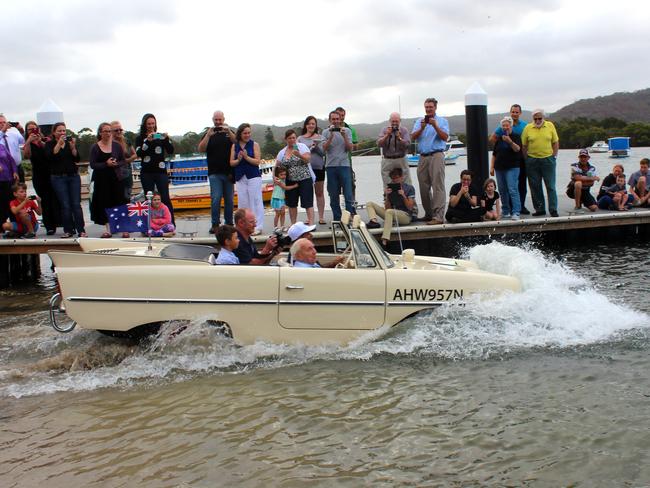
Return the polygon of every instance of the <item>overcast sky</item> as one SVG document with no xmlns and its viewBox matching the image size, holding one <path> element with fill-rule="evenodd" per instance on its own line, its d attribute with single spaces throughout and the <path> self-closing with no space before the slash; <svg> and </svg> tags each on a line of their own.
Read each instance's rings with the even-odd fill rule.
<svg viewBox="0 0 650 488">
<path fill-rule="evenodd" d="M 223 109 L 230 124 L 244 122 L 285 125 L 312 114 L 322 118 L 338 104 L 348 109 L 348 122 L 380 122 L 397 109 L 400 97 L 403 117 L 420 116 L 424 98 L 432 96 L 439 100 L 439 115 L 464 114 L 464 92 L 477 80 L 489 95 L 489 113 L 507 111 L 511 103 L 518 102 L 527 110 L 540 106 L 550 112 L 579 99 L 650 87 L 650 3 L 637 1 L 518 0 L 482 1 L 393 0 L 263 1 L 212 2 L 195 0 L 27 1 L 2 1 L 4 46 L 0 64 L 2 68 L 0 108 L 12 121 L 33 119 L 39 106 L 49 97 L 62 108 L 69 128 L 95 127 L 103 120 L 121 119 L 126 129 L 135 130 L 145 112 L 155 113 L 160 129 L 177 135 L 207 126 L 215 109 Z"/>
</svg>

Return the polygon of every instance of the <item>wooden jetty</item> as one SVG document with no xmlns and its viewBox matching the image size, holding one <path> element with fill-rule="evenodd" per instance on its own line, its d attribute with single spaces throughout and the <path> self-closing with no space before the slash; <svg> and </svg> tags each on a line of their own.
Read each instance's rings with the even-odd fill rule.
<svg viewBox="0 0 650 488">
<path fill-rule="evenodd" d="M 579 244 L 586 239 L 590 242 L 601 240 L 635 237 L 647 241 L 650 237 L 650 209 L 635 209 L 627 212 L 611 212 L 601 211 L 583 214 L 571 214 L 554 218 L 550 217 L 527 217 L 517 221 L 509 220 L 458 224 L 426 225 L 417 223 L 393 229 L 389 251 L 399 252 L 399 236 L 403 246 L 415 248 L 417 253 L 428 254 L 441 254 L 444 249 L 492 239 L 525 240 L 540 237 L 548 242 L 566 243 L 575 241 Z M 0 239 L 0 288 L 16 283 L 35 280 L 40 274 L 39 255 L 54 250 L 80 250 L 76 239 L 47 238 L 30 239 Z M 210 218 L 184 218 L 178 214 L 177 221 L 180 236 L 162 240 L 173 242 L 216 245 L 215 238 L 207 233 Z M 320 250 L 332 249 L 331 234 L 327 225 L 320 225 L 314 233 L 314 242 Z M 88 229 L 90 236 L 99 236 L 104 227 L 90 225 Z M 267 235 L 254 237 L 256 244 L 263 245 Z M 379 237 L 382 229 L 372 229 L 372 233 Z M 266 229 L 271 228 L 272 221 L 268 219 Z M 144 237 L 138 237 L 133 240 L 147 241 Z M 110 246 L 111 239 L 106 239 L 106 245 Z"/>
</svg>

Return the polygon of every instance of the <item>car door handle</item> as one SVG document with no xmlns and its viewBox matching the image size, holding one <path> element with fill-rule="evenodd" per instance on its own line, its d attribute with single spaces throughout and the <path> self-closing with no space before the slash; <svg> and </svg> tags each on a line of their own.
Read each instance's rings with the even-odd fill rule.
<svg viewBox="0 0 650 488">
<path fill-rule="evenodd" d="M 304 289 L 304 287 L 300 285 L 286 285 L 286 287 L 285 288 L 289 290 L 299 290 Z"/>
</svg>

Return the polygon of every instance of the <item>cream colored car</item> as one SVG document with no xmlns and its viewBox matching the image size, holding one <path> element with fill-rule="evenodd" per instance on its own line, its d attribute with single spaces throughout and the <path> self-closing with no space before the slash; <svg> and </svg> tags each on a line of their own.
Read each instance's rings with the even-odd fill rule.
<svg viewBox="0 0 650 488">
<path fill-rule="evenodd" d="M 384 333 L 408 317 L 420 311 L 437 307 L 447 302 L 460 302 L 473 293 L 518 292 L 521 285 L 516 278 L 482 271 L 472 262 L 453 259 L 415 256 L 412 250 L 406 250 L 400 255 L 388 255 L 356 216 L 351 224 L 348 215 L 344 215 L 344 221 L 331 224 L 335 254 L 319 254 L 318 259 L 323 265 L 343 253 L 345 260 L 336 268 L 294 268 L 285 261 L 286 255 L 270 266 L 222 266 L 210 264 L 210 255 L 216 250 L 209 246 L 160 242 L 148 246 L 146 242 L 79 239 L 83 252 L 51 251 L 50 255 L 54 263 L 60 290 L 51 300 L 50 314 L 52 325 L 64 333 L 77 325 L 115 335 L 150 332 L 166 321 L 204 321 L 217 325 L 238 344 L 250 344 L 258 340 L 276 343 L 345 344 L 373 331 Z M 62 313 L 67 314 L 67 325 L 62 325 Z"/>
</svg>

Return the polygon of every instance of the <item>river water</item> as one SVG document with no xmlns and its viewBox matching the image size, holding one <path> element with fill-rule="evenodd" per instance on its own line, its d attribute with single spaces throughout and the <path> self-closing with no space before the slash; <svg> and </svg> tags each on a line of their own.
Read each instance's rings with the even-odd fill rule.
<svg viewBox="0 0 650 488">
<path fill-rule="evenodd" d="M 472 299 L 463 307 L 444 308 L 412 317 L 387 336 L 346 347 L 305 347 L 262 344 L 238 347 L 198 322 L 172 340 L 130 344 L 80 329 L 63 336 L 47 327 L 46 302 L 55 289 L 54 276 L 45 268 L 39 284 L 0 291 L 0 486 L 157 486 L 353 486 L 650 486 L 648 411 L 650 404 L 650 310 L 647 288 L 647 243 L 637 242 L 585 245 L 575 249 L 544 249 L 506 246 L 497 242 L 465 249 L 464 255 L 486 269 L 515 275 L 522 280 L 524 292 L 495 299 Z"/>
</svg>

